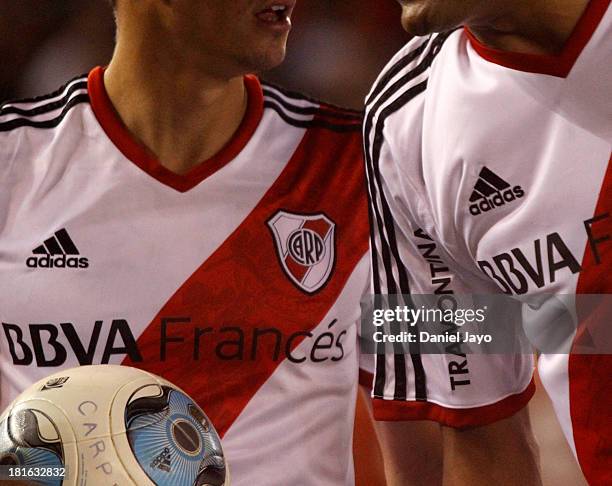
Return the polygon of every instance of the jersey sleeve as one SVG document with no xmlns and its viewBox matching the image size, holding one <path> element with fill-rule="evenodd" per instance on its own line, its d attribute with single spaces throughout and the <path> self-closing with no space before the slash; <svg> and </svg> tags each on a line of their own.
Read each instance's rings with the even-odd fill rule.
<svg viewBox="0 0 612 486">
<path fill-rule="evenodd" d="M 356 323 L 359 357 L 359 373 L 358 377 L 360 385 L 370 392 L 372 391 L 373 381 L 375 366 L 375 358 L 373 354 L 363 351 L 367 350 L 367 344 L 364 343 L 365 337 L 363 334 L 362 320 L 360 317 Z M 361 304 L 365 303 L 369 299 L 370 293 L 371 272 L 369 270 L 367 281 L 366 279 L 361 298 Z M 368 251 L 367 259 L 370 259 L 371 257 Z"/>
<path fill-rule="evenodd" d="M 423 109 L 426 99 L 428 69 L 444 41 L 444 34 L 414 39 L 394 58 L 380 76 L 367 99 L 364 126 L 364 142 L 370 204 L 372 267 L 372 290 L 373 295 L 459 294 L 478 293 L 484 290 L 476 278 L 450 258 L 450 252 L 436 236 L 436 223 L 430 213 L 421 167 L 422 159 Z M 378 352 L 375 356 L 375 369 L 372 393 L 375 417 L 379 420 L 433 420 L 450 427 L 465 427 L 483 425 L 509 417 L 524 407 L 535 392 L 533 381 L 533 356 L 529 354 L 466 354 L 458 347 L 445 354 L 421 354 L 418 347 L 407 350 Z M 512 324 L 520 324 L 520 315 L 516 315 Z"/>
<path fill-rule="evenodd" d="M 17 156 L 16 151 L 15 142 L 5 133 L 0 132 L 0 234 L 8 216 L 10 198 L 12 191 L 11 175 L 13 165 Z"/>
</svg>

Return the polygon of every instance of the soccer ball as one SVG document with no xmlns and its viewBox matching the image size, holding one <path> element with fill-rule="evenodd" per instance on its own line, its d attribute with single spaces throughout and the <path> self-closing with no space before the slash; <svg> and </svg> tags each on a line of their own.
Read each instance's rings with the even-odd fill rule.
<svg viewBox="0 0 612 486">
<path fill-rule="evenodd" d="M 54 374 L 31 386 L 15 400 L 0 417 L 0 465 L 5 476 L 10 475 L 11 479 L 34 480 L 46 486 L 122 486 L 126 485 L 191 486 L 229 486 L 229 475 L 219 436 L 206 415 L 190 397 L 168 381 L 144 371 L 124 366 L 100 365 L 74 368 Z"/>
</svg>

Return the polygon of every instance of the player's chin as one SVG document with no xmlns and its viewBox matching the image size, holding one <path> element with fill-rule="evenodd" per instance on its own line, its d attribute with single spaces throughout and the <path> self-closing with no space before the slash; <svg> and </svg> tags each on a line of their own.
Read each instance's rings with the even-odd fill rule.
<svg viewBox="0 0 612 486">
<path fill-rule="evenodd" d="M 266 71 L 274 68 L 280 65 L 284 61 L 286 54 L 286 46 L 283 42 L 276 45 L 267 45 L 262 47 L 255 53 L 253 53 L 251 63 L 254 71 Z"/>
<path fill-rule="evenodd" d="M 426 10 L 422 7 L 409 5 L 411 6 L 403 6 L 401 21 L 403 29 L 410 34 L 414 36 L 425 36 L 437 31 L 428 17 Z"/>
</svg>

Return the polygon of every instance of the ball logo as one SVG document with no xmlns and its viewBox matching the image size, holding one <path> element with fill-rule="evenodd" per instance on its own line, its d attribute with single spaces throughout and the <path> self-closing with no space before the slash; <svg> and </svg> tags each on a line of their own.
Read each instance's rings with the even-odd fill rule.
<svg viewBox="0 0 612 486">
<path fill-rule="evenodd" d="M 335 223 L 324 214 L 304 215 L 291 213 L 280 210 L 267 222 L 274 238 L 277 255 L 283 270 L 288 277 L 299 289 L 308 293 L 313 293 L 321 289 L 327 282 L 331 275 L 335 261 Z"/>
<path fill-rule="evenodd" d="M 325 255 L 325 244 L 323 239 L 315 232 L 309 229 L 301 229 L 293 232 L 289 237 L 288 242 L 289 255 L 298 263 L 304 265 L 313 265 L 319 263 Z"/>
<path fill-rule="evenodd" d="M 156 468 L 167 473 L 171 473 L 171 455 L 170 451 L 168 447 L 164 447 L 161 453 L 156 456 L 155 458 L 149 465 L 150 468 L 154 469 Z"/>
</svg>

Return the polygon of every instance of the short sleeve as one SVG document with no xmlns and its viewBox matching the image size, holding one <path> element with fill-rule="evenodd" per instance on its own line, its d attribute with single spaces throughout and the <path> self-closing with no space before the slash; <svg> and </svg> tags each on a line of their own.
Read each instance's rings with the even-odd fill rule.
<svg viewBox="0 0 612 486">
<path fill-rule="evenodd" d="M 364 143 L 370 208 L 372 269 L 371 293 L 375 296 L 396 296 L 420 294 L 465 294 L 492 291 L 491 283 L 471 273 L 451 256 L 451 252 L 436 236 L 436 225 L 430 213 L 422 166 L 422 140 L 424 129 L 424 107 L 430 100 L 426 98 L 428 71 L 450 33 L 413 39 L 385 68 L 367 98 L 364 126 Z M 460 427 L 484 425 L 513 415 L 526 405 L 534 392 L 533 375 L 534 359 L 530 353 L 510 354 L 466 354 L 458 347 L 445 354 L 422 354 L 417 348 L 378 351 L 374 356 L 375 365 L 372 392 L 375 418 L 379 420 L 433 420 L 447 426 Z M 509 317 L 511 325 L 520 325 L 520 313 Z"/>
</svg>

